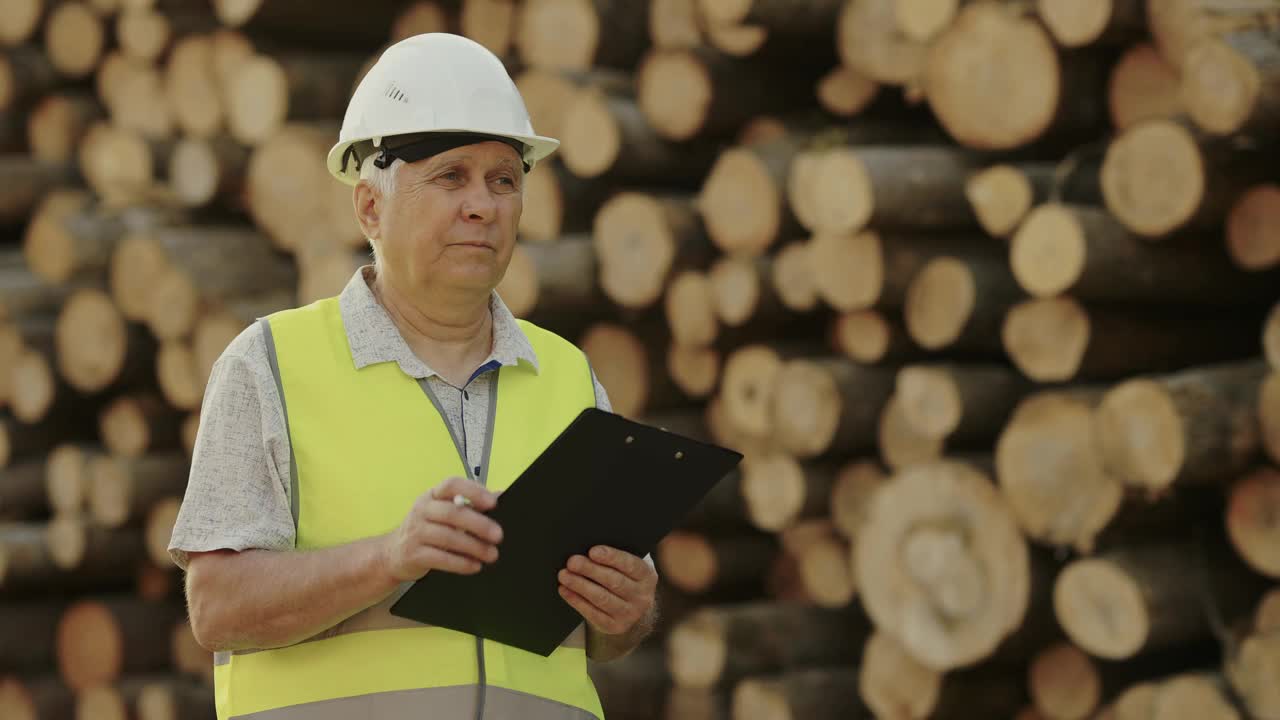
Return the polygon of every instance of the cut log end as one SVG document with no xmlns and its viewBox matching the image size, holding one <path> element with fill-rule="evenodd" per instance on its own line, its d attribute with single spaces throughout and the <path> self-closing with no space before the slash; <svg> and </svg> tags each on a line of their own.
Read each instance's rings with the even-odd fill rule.
<svg viewBox="0 0 1280 720">
<path fill-rule="evenodd" d="M 80 446 L 72 444 L 64 444 L 56 447 L 50 452 L 46 468 L 46 480 L 50 506 L 55 511 L 55 515 L 72 515 L 77 513 L 84 507 L 88 454 Z"/>
<path fill-rule="evenodd" d="M 835 379 L 820 365 L 804 360 L 793 360 L 780 366 L 771 394 L 774 418 L 772 428 L 782 446 L 803 457 L 812 457 L 820 454 L 829 447 L 838 428 L 842 411 L 842 397 Z"/>
<path fill-rule="evenodd" d="M 564 137 L 563 125 L 568 110 L 579 96 L 579 90 L 572 82 L 554 69 L 531 67 L 520 73 L 516 78 L 517 87 L 526 104 L 532 124 L 539 132 L 548 136 L 560 138 Z"/>
<path fill-rule="evenodd" d="M 76 389 L 89 393 L 100 391 L 110 385 L 120 373 L 126 358 L 128 337 L 124 321 L 108 296 L 98 290 L 80 290 L 69 299 L 58 319 L 56 330 L 59 374 Z"/>
<path fill-rule="evenodd" d="M 674 341 L 681 345 L 707 346 L 714 342 L 719 330 L 715 309 L 714 292 L 710 281 L 705 273 L 689 270 L 678 273 L 671 281 L 664 299 L 664 312 Z"/>
<path fill-rule="evenodd" d="M 782 191 L 759 156 L 745 148 L 732 148 L 720 154 L 711 170 L 697 200 L 698 208 L 702 215 L 709 235 L 718 247 L 727 254 L 760 255 L 774 241 L 782 222 Z"/>
<path fill-rule="evenodd" d="M 1181 675 L 1168 680 L 1160 687 L 1152 709 L 1151 717 L 1157 720 L 1241 720 L 1241 716 L 1219 687 L 1216 682 L 1202 675 Z"/>
<path fill-rule="evenodd" d="M 897 28 L 906 37 L 919 42 L 927 42 L 935 37 L 953 22 L 959 6 L 959 0 L 896 0 L 894 9 Z"/>
<path fill-rule="evenodd" d="M 45 44 L 50 60 L 59 71 L 68 77 L 79 78 L 88 76 L 96 66 L 106 44 L 106 33 L 101 19 L 86 5 L 80 2 L 67 2 L 58 5 L 48 17 L 45 28 Z"/>
<path fill-rule="evenodd" d="M 122 315 L 128 320 L 137 322 L 144 320 L 152 304 L 152 295 L 156 278 L 168 264 L 165 252 L 149 235 L 132 233 L 123 237 L 112 255 L 109 267 L 109 280 L 111 295 Z"/>
<path fill-rule="evenodd" d="M 818 233 L 810 240 L 808 250 L 809 268 L 819 296 L 835 309 L 846 312 L 869 308 L 879 299 L 884 281 L 884 261 L 880 238 L 875 232 L 867 230 L 853 235 Z"/>
<path fill-rule="evenodd" d="M 800 572 L 803 583 L 811 600 L 820 607 L 835 609 L 847 607 L 855 598 L 857 591 L 855 576 L 851 567 L 849 545 L 838 536 L 830 535 L 818 540 L 803 551 L 800 558 Z"/>
<path fill-rule="evenodd" d="M 612 324 L 601 323 L 595 325 L 585 333 L 580 345 L 596 370 L 600 383 L 605 387 L 615 412 L 624 416 L 633 417 L 643 410 L 649 392 L 646 348 L 636 336 L 623 328 Z"/>
<path fill-rule="evenodd" d="M 1213 134 L 1230 135 L 1240 131 L 1253 113 L 1262 88 L 1262 80 L 1256 67 L 1226 42 L 1216 38 L 1208 37 L 1198 43 L 1185 55 L 1182 65 L 1182 96 L 1187 112 L 1199 127 Z"/>
<path fill-rule="evenodd" d="M 1202 157 L 1195 140 L 1187 129 L 1170 121 L 1150 120 L 1128 129 L 1107 148 L 1101 171 L 1101 184 L 1106 205 L 1121 223 L 1137 234 L 1152 237 L 1164 236 L 1187 223 L 1199 209 L 1206 193 L 1206 175 Z"/>
<path fill-rule="evenodd" d="M 907 418 L 900 396 L 895 393 L 881 411 L 878 424 L 877 439 L 882 460 L 891 468 L 898 470 L 941 458 L 945 444 L 945 438 L 941 436 L 933 436 L 922 433 Z"/>
<path fill-rule="evenodd" d="M 1093 655 L 1104 659 L 1119 660 L 1134 657 L 1146 643 L 1151 621 L 1141 589 L 1132 577 L 1110 561 L 1098 558 L 1090 558 L 1075 561 L 1061 571 L 1055 583 L 1053 597 L 1055 613 L 1062 628 L 1076 645 Z"/>
<path fill-rule="evenodd" d="M 912 338 L 925 349 L 941 349 L 954 342 L 964 330 L 974 310 L 977 300 L 977 287 L 972 274 L 965 264 L 956 258 L 936 258 L 924 266 L 910 284 L 904 306 L 904 318 L 907 329 Z"/>
<path fill-rule="evenodd" d="M 1048 204 L 1032 210 L 1013 238 L 1010 249 L 1010 267 L 1020 286 L 1032 296 L 1046 298 L 1064 293 L 1076 283 L 1084 271 L 1087 249 L 1084 231 L 1075 217 L 1062 205 Z"/>
<path fill-rule="evenodd" d="M 0 21 L 0 45 L 11 47 L 19 45 L 30 39 L 37 30 L 46 4 L 45 0 L 16 0 L 6 4 L 6 11 Z"/>
<path fill-rule="evenodd" d="M 726 362 L 721 393 L 724 411 L 731 425 L 748 436 L 758 438 L 767 437 L 774 428 L 772 409 L 775 385 L 782 367 L 782 361 L 775 351 L 765 346 L 749 346 L 733 352 Z"/>
<path fill-rule="evenodd" d="M 1046 718 L 1061 718 L 1065 720 L 1082 720 L 1091 716 L 1102 698 L 1102 677 L 1086 653 L 1070 643 L 1063 642 L 1054 645 L 1036 655 L 1029 669 L 1029 690 L 1036 707 Z"/>
<path fill-rule="evenodd" d="M 81 564 L 87 549 L 87 537 L 85 525 L 77 516 L 59 516 L 50 520 L 46 536 L 50 555 L 56 566 L 64 570 L 74 570 Z"/>
<path fill-rule="evenodd" d="M 421 0 L 410 4 L 399 13 L 392 24 L 390 35 L 390 42 L 395 43 L 418 34 L 441 32 L 447 32 L 449 28 L 448 18 L 443 8 L 438 3 L 427 0 Z"/>
<path fill-rule="evenodd" d="M 22 422 L 33 424 L 44 418 L 55 402 L 58 385 L 53 370 L 45 356 L 38 352 L 27 350 L 13 363 L 12 376 L 13 387 L 10 399 L 10 405 L 15 418 Z"/>
<path fill-rule="evenodd" d="M 1231 490 L 1226 520 L 1228 534 L 1236 550 L 1249 566 L 1261 573 L 1273 578 L 1280 578 L 1280 471 L 1268 468 L 1261 468 L 1241 479 Z"/>
<path fill-rule="evenodd" d="M 703 622 L 689 621 L 683 622 L 672 631 L 668 644 L 668 666 L 678 686 L 693 688 L 711 688 L 724 670 L 727 660 L 728 647 L 719 628 L 712 618 L 706 618 Z"/>
<path fill-rule="evenodd" d="M 783 305 L 789 309 L 798 312 L 807 312 L 816 308 L 819 299 L 810 261 L 810 248 L 808 242 L 791 242 L 779 250 L 774 258 L 771 269 L 771 281 L 774 289 Z"/>
<path fill-rule="evenodd" d="M 1280 629 L 1280 587 L 1267 592 L 1258 604 L 1254 620 L 1254 631 L 1260 633 L 1271 633 Z"/>
<path fill-rule="evenodd" d="M 588 70 L 592 65 L 601 41 L 601 29 L 594 5 L 586 0 L 576 0 L 567 3 L 550 0 L 532 0 L 523 7 L 516 33 L 516 43 L 521 55 L 529 65 L 563 69 Z"/>
<path fill-rule="evenodd" d="M 179 513 L 181 502 L 179 498 L 169 498 L 160 501 L 153 506 L 148 514 L 146 524 L 146 545 L 150 559 L 156 565 L 160 567 L 169 567 L 173 563 L 168 551 L 171 535 Z"/>
<path fill-rule="evenodd" d="M 516 318 L 524 318 L 536 308 L 540 289 L 538 271 L 530 254 L 521 243 L 517 243 L 514 248 L 505 273 L 496 290 Z"/>
<path fill-rule="evenodd" d="M 1170 65 L 1152 44 L 1142 43 L 1132 47 L 1121 57 L 1112 70 L 1108 87 L 1108 104 L 1112 125 L 1118 130 L 1122 131 L 1146 120 L 1172 118 L 1182 112 L 1183 106 L 1180 93 L 1180 75 L 1177 69 Z"/>
<path fill-rule="evenodd" d="M 931 715 L 937 705 L 942 686 L 942 674 L 916 660 L 901 643 L 885 632 L 878 630 L 871 635 L 866 644 L 859 673 L 859 695 L 876 717 L 910 719 L 925 718 Z"/>
<path fill-rule="evenodd" d="M 766 531 L 779 532 L 796 521 L 805 502 L 806 483 L 803 470 L 796 460 L 784 454 L 770 454 L 759 456 L 751 456 L 742 464 L 742 491 L 751 521 L 756 527 Z"/>
<path fill-rule="evenodd" d="M 896 393 L 901 411 L 905 419 L 917 433 L 930 438 L 944 438 L 952 433 L 959 424 L 963 414 L 963 405 L 959 389 L 950 374 L 943 369 L 920 365 L 903 367 L 897 375 Z"/>
<path fill-rule="evenodd" d="M 1274 681 L 1280 669 L 1280 633 L 1273 630 L 1269 632 L 1258 631 L 1244 640 L 1235 659 L 1229 666 L 1228 675 L 1233 685 L 1252 717 L 1261 718 L 1280 717 L 1280 685 Z"/>
<path fill-rule="evenodd" d="M 585 90 L 566 108 L 562 131 L 563 135 L 562 158 L 566 167 L 579 177 L 594 178 L 601 176 L 614 166 L 622 147 L 622 131 L 608 106 L 606 97 L 603 93 L 593 90 Z"/>
<path fill-rule="evenodd" d="M 835 528 L 847 538 L 855 542 L 862 527 L 868 521 L 872 500 L 876 491 L 880 489 L 887 480 L 886 474 L 877 462 L 864 460 L 853 462 L 841 469 L 833 488 L 830 502 L 832 518 Z"/>
<path fill-rule="evenodd" d="M 819 80 L 816 89 L 816 95 L 822 107 L 834 115 L 841 117 L 853 117 L 866 108 L 879 94 L 880 85 L 854 69 L 841 65 L 830 71 Z"/>
<path fill-rule="evenodd" d="M 1005 237 L 1014 232 L 1030 209 L 1034 200 L 1034 191 L 1031 183 L 1025 174 L 1014 166 L 1001 164 L 987 168 L 971 175 L 965 183 L 965 194 L 979 222 L 987 233 L 995 237 Z"/>
<path fill-rule="evenodd" d="M 714 92 L 711 78 L 706 68 L 691 54 L 685 51 L 657 51 L 645 59 L 637 74 L 637 99 L 647 118 L 657 132 L 668 139 L 680 141 L 692 139 L 704 125 Z"/>
<path fill-rule="evenodd" d="M 195 410 L 199 407 L 202 397 L 201 384 L 197 375 L 195 355 L 189 345 L 181 341 L 162 342 L 157 354 L 156 366 L 158 383 L 167 401 L 176 408 L 189 411 Z"/>
<path fill-rule="evenodd" d="M 119 676 L 124 660 L 123 638 L 110 611 L 101 604 L 91 601 L 82 601 L 68 608 L 58 627 L 57 642 L 60 673 L 67 686 L 76 691 L 81 691 L 110 682 Z"/>
<path fill-rule="evenodd" d="M 1182 467 L 1186 454 L 1183 422 L 1174 401 L 1159 383 L 1144 379 L 1135 379 L 1118 384 L 1103 397 L 1096 414 L 1099 443 L 1108 465 L 1120 477 L 1149 491 L 1163 490 L 1172 484 Z"/>
<path fill-rule="evenodd" d="M 1262 445 L 1267 454 L 1275 463 L 1280 463 L 1280 368 L 1272 372 L 1263 382 L 1259 390 L 1259 409 L 1258 413 L 1262 436 Z"/>
<path fill-rule="evenodd" d="M 1030 300 L 1016 305 L 1007 313 L 1002 330 L 1002 342 L 1011 359 L 1024 375 L 1039 382 L 1063 381 L 1074 377 L 1077 373 L 1089 344 L 1090 322 L 1086 311 L 1073 299 L 1065 297 Z"/>
<path fill-rule="evenodd" d="M 264 141 L 284 123 L 288 110 L 289 88 L 285 71 L 275 59 L 265 55 L 256 55 L 238 64 L 225 89 L 228 128 L 233 137 L 248 145 L 255 145 Z"/>
<path fill-rule="evenodd" d="M 618 194 L 603 205 L 595 219 L 594 243 L 600 262 L 600 283 L 606 295 L 625 307 L 645 308 L 661 299 L 671 265 L 677 253 L 677 242 L 667 221 L 663 207 L 657 199 L 647 194 L 629 192 Z"/>
<path fill-rule="evenodd" d="M 512 0 L 464 0 L 458 21 L 463 35 L 476 41 L 499 57 L 505 57 L 509 52 L 516 24 L 517 4 Z"/>
<path fill-rule="evenodd" d="M 866 166 L 854 149 L 845 147 L 826 150 L 804 151 L 797 154 L 788 181 L 787 191 L 789 200 L 803 226 L 815 232 L 830 234 L 847 234 L 857 232 L 869 222 L 874 210 L 874 194 L 871 179 Z"/>
<path fill-rule="evenodd" d="M 672 344 L 668 350 L 667 369 L 674 383 L 687 395 L 692 398 L 706 398 L 714 392 L 720 375 L 721 356 L 715 348 Z"/>
<path fill-rule="evenodd" d="M 661 542 L 661 549 L 658 555 L 663 575 L 669 579 L 673 586 L 690 593 L 700 593 L 705 591 L 714 583 L 717 572 L 716 555 L 710 543 L 700 535 L 679 531 L 673 531 Z"/>
<path fill-rule="evenodd" d="M 761 301 L 762 291 L 759 274 L 754 263 L 746 258 L 725 257 L 716 262 L 708 273 L 719 318 L 729 327 L 740 327 L 750 321 Z"/>
<path fill-rule="evenodd" d="M 1227 218 L 1227 247 L 1230 255 L 1237 266 L 1248 271 L 1262 271 L 1280 266 L 1280 186 L 1268 184 L 1254 187 L 1243 194 L 1232 207 Z"/>
<path fill-rule="evenodd" d="M 1067 48 L 1081 47 L 1097 41 L 1107 29 L 1114 11 L 1113 2 L 1106 0 L 1087 2 L 1080 0 L 1038 0 L 1037 9 L 1040 17 L 1059 44 Z"/>
</svg>

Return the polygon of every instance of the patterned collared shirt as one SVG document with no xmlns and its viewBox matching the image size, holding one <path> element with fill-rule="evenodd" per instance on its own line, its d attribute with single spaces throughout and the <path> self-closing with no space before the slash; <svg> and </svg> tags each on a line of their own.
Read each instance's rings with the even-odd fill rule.
<svg viewBox="0 0 1280 720">
<path fill-rule="evenodd" d="M 200 427 L 193 453 L 188 484 L 169 546 L 170 557 L 185 571 L 189 553 L 225 549 L 293 550 L 295 543 L 295 530 L 290 507 L 290 444 L 284 412 L 271 369 L 266 342 L 259 324 L 254 322 L 231 343 L 213 366 L 201 409 Z M 341 294 L 338 301 L 356 369 L 383 362 L 396 362 L 406 375 L 426 380 L 476 477 L 484 457 L 490 395 L 498 368 L 525 362 L 538 369 L 538 360 L 528 339 L 496 292 L 490 298 L 493 340 L 491 353 L 460 389 L 445 381 L 413 352 L 369 287 L 374 268 L 367 266 L 357 271 Z M 611 410 L 607 394 L 593 373 L 597 408 Z"/>
</svg>

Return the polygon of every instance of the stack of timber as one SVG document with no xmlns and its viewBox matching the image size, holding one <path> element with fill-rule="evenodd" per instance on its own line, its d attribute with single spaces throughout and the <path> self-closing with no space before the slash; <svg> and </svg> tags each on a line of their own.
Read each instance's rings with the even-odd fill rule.
<svg viewBox="0 0 1280 720">
<path fill-rule="evenodd" d="M 180 575 L 165 550 L 185 489 L 206 385 L 224 348 L 258 317 L 337 294 L 370 255 L 346 188 L 323 165 L 352 89 L 387 45 L 418 33 L 444 31 L 471 36 L 504 60 L 540 134 L 561 138 L 561 151 L 525 177 L 518 239 L 499 293 L 513 311 L 580 344 L 620 414 L 743 452 L 745 461 L 653 550 L 660 577 L 658 627 L 630 656 L 589 666 L 610 720 L 806 720 L 959 718 L 1213 720 L 1280 717 L 1280 143 L 1280 0 L 429 0 L 362 3 L 243 0 L 0 0 L 0 238 L 0 718 L 214 718 L 211 655 L 190 633 Z"/>
</svg>

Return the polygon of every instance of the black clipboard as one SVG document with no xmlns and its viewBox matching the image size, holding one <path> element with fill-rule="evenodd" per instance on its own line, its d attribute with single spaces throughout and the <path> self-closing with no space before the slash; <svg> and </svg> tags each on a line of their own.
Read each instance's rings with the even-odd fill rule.
<svg viewBox="0 0 1280 720">
<path fill-rule="evenodd" d="M 488 513 L 505 531 L 498 560 L 473 576 L 434 571 L 415 583 L 389 610 L 396 616 L 479 636 L 547 657 L 584 621 L 559 594 L 558 574 L 573 554 L 585 554 L 595 545 L 609 545 L 641 557 L 653 552 L 658 542 L 681 522 L 709 490 L 740 463 L 742 454 L 593 408 L 585 409 L 501 496 L 495 509 Z"/>
</svg>

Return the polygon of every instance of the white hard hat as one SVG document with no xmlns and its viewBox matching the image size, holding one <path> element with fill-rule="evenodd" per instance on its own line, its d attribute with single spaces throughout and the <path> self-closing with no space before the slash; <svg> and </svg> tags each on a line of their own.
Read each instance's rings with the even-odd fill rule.
<svg viewBox="0 0 1280 720">
<path fill-rule="evenodd" d="M 356 88 L 348 104 L 338 142 L 331 148 L 326 162 L 330 173 L 349 186 L 358 183 L 361 162 L 389 153 L 386 138 L 427 133 L 436 140 L 435 153 L 447 148 L 439 144 L 453 137 L 455 146 L 473 135 L 477 143 L 486 137 L 511 143 L 521 155 L 527 171 L 558 148 L 559 140 L 535 134 L 524 102 L 501 60 L 485 47 L 467 37 L 446 33 L 428 33 L 410 37 L 387 48 Z M 414 153 L 395 153 L 412 163 Z M 417 156 L 426 157 L 429 150 L 419 150 Z"/>
</svg>

